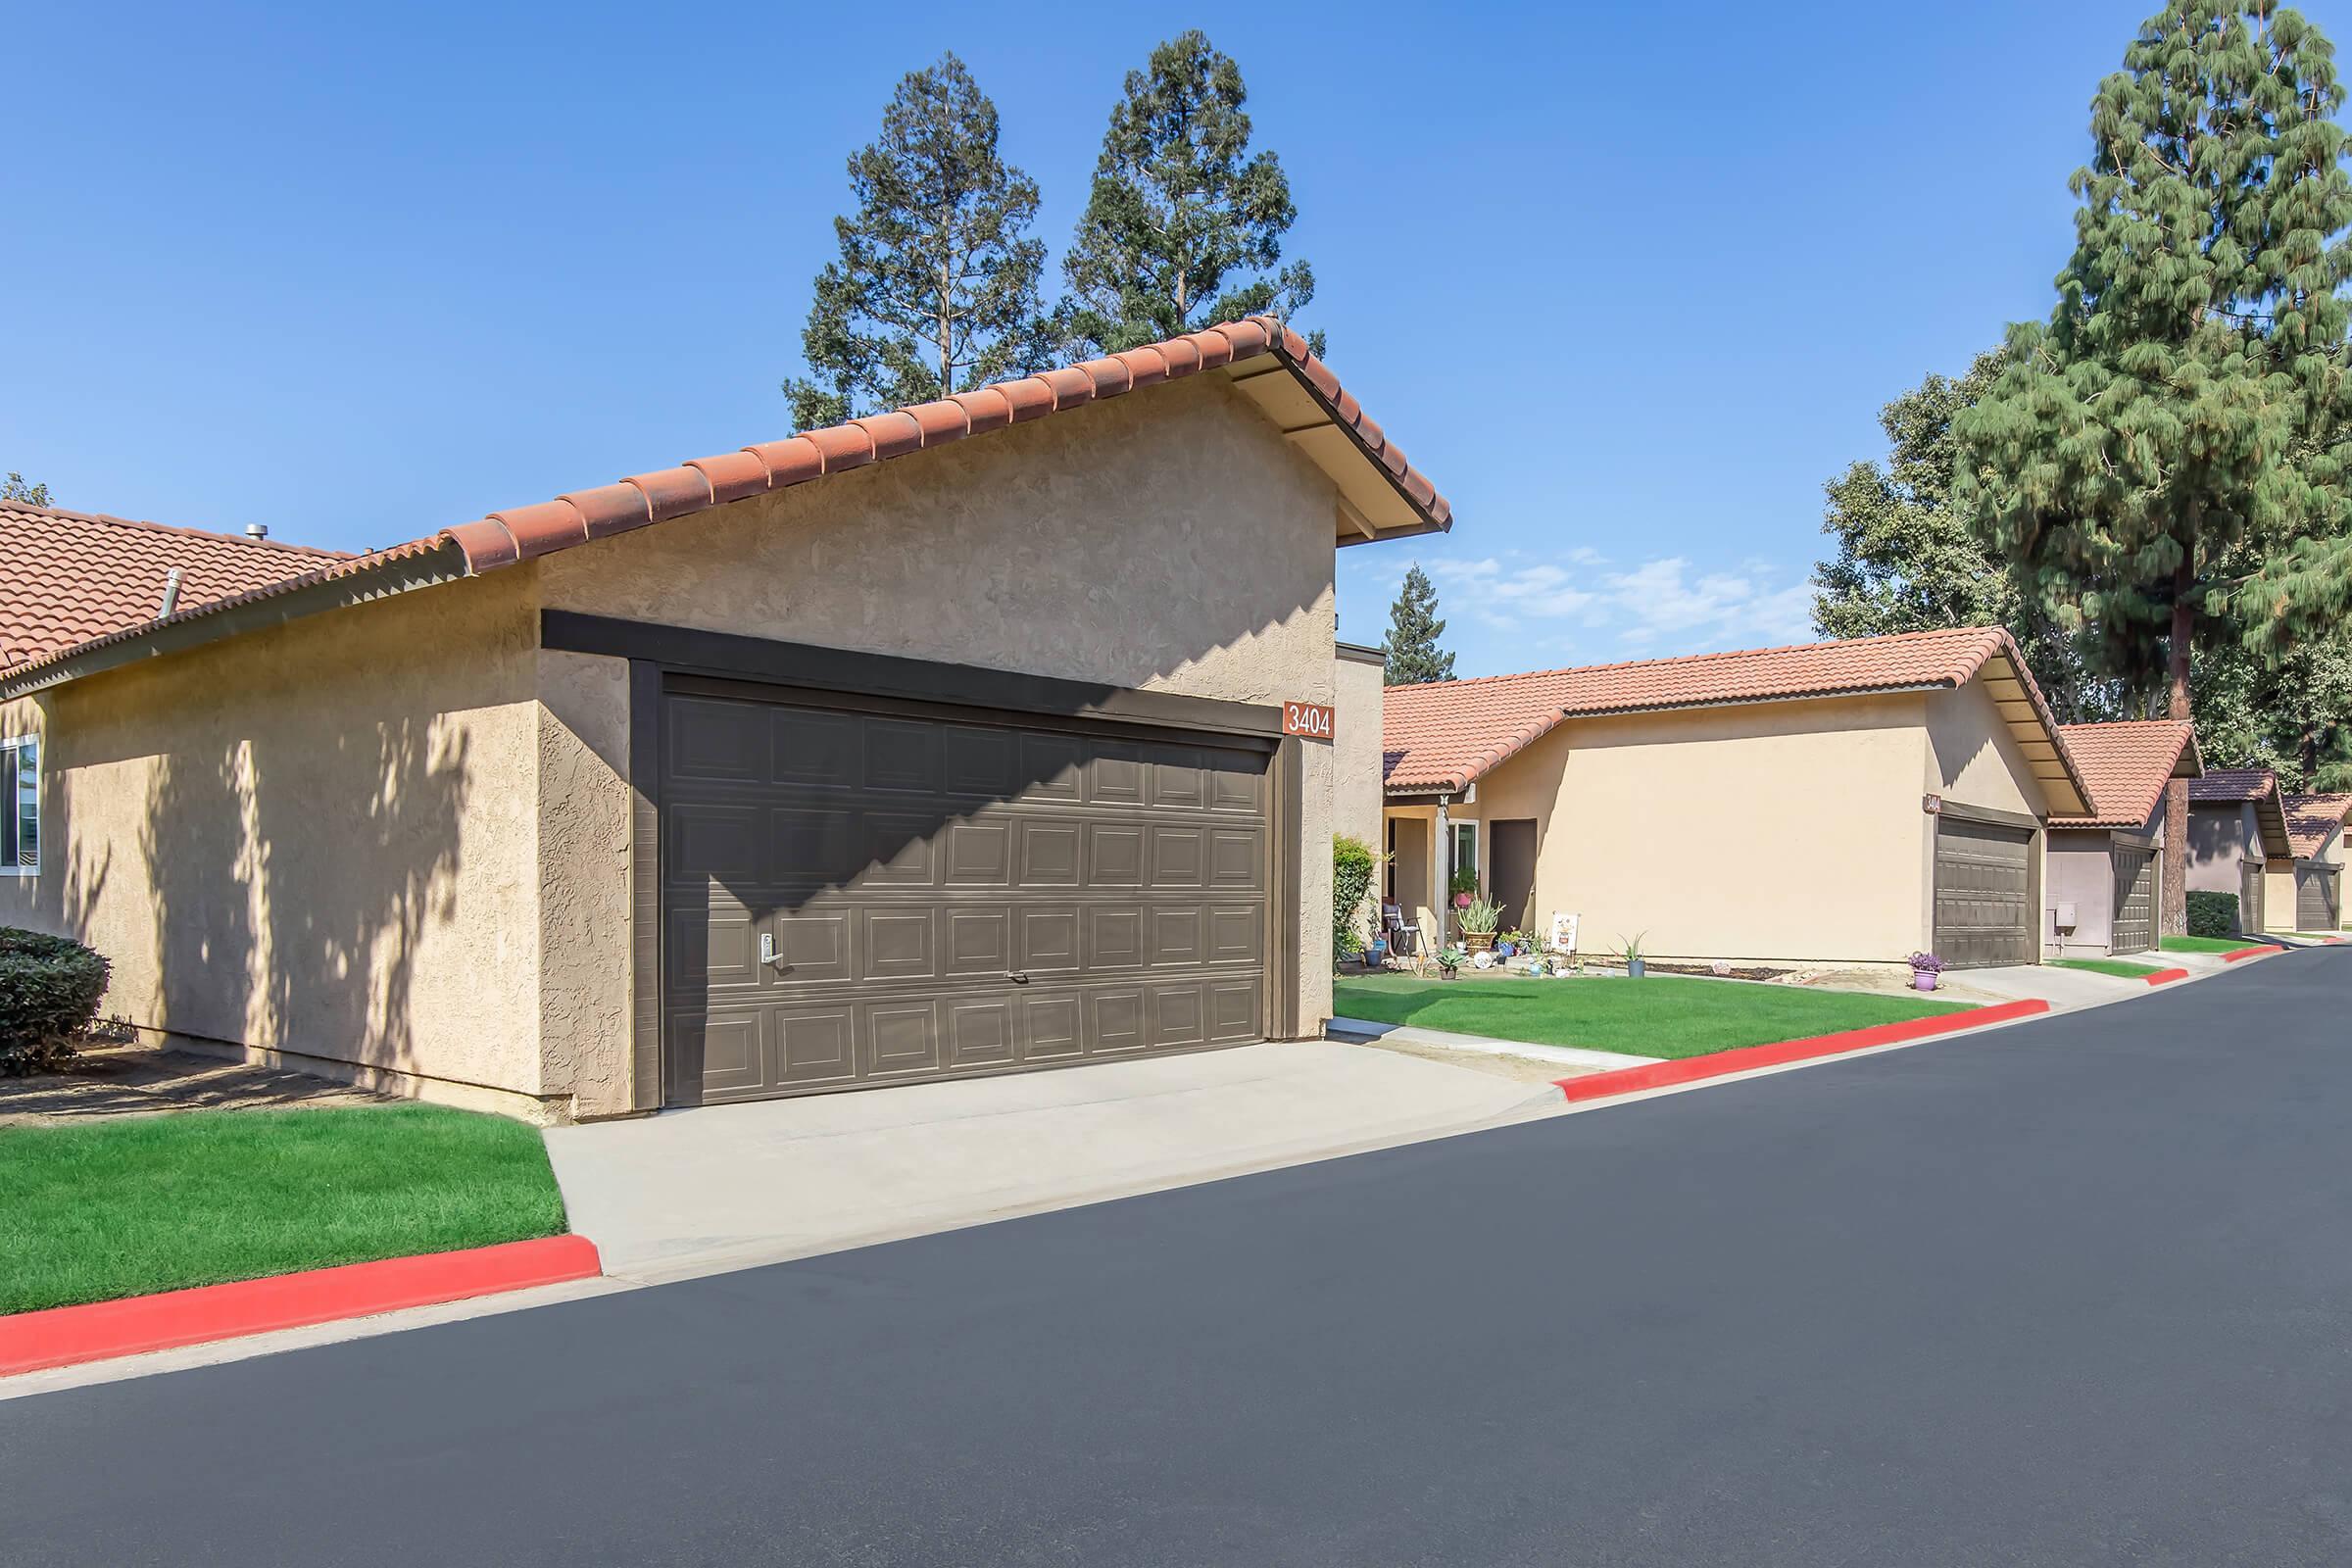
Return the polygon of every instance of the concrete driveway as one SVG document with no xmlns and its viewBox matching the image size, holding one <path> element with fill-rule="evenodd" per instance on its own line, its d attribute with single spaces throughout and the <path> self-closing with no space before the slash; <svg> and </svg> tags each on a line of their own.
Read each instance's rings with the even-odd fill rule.
<svg viewBox="0 0 2352 1568">
<path fill-rule="evenodd" d="M 574 1229 L 597 1243 L 612 1276 L 653 1282 L 801 1256 L 1388 1146 L 1557 1111 L 1564 1102 L 1550 1086 L 1348 1044 L 1301 1041 L 1048 1072 L 674 1111 L 644 1119 L 549 1130 L 545 1138 Z"/>
</svg>

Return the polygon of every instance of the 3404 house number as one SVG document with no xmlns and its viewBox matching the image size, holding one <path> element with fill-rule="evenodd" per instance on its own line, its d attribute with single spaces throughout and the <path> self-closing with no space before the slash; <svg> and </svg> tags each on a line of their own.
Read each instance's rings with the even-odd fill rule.
<svg viewBox="0 0 2352 1568">
<path fill-rule="evenodd" d="M 1285 702 L 1283 724 L 1285 734 L 1329 740 L 1334 736 L 1335 710 L 1331 706 L 1297 702 Z"/>
</svg>

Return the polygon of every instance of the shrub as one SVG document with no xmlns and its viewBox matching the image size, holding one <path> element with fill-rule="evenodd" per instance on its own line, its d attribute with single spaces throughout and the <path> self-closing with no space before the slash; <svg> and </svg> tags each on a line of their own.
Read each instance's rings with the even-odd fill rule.
<svg viewBox="0 0 2352 1568">
<path fill-rule="evenodd" d="M 1363 937 L 1354 917 L 1365 898 L 1379 858 L 1361 841 L 1346 835 L 1335 835 L 1333 842 L 1333 900 L 1335 956 L 1341 958 L 1356 957 L 1363 950 Z"/>
<path fill-rule="evenodd" d="M 71 939 L 0 926 L 0 1076 L 20 1076 L 56 1067 L 73 1056 L 75 1041 L 89 1029 L 110 980 L 111 963 L 96 952 Z"/>
<path fill-rule="evenodd" d="M 2193 891 L 2187 894 L 2187 934 L 2195 937 L 2226 938 L 2236 934 L 2238 927 L 2238 900 L 2236 894 Z"/>
</svg>

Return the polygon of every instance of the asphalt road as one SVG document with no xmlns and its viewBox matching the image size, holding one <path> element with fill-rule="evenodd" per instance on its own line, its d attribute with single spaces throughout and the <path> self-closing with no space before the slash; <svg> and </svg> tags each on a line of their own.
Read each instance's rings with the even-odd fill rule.
<svg viewBox="0 0 2352 1568">
<path fill-rule="evenodd" d="M 2352 1542 L 2352 948 L 2278 956 L 2217 979 L 2077 1016 L 1549 1121 L 733 1275 L 199 1370 L 0 1402 L 0 1561 L 32 1564 L 238 1563 L 1321 1564 L 2346 1564 Z"/>
</svg>

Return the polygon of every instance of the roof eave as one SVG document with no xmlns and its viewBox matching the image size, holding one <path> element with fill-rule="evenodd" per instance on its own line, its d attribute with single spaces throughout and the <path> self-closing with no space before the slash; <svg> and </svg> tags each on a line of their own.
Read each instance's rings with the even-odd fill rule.
<svg viewBox="0 0 2352 1568">
<path fill-rule="evenodd" d="M 467 576 L 465 553 L 453 541 L 443 540 L 426 550 L 394 554 L 378 561 L 335 567 L 310 580 L 197 607 L 173 617 L 128 628 L 0 674 L 0 700 L 13 699 L 254 630 Z"/>
</svg>

